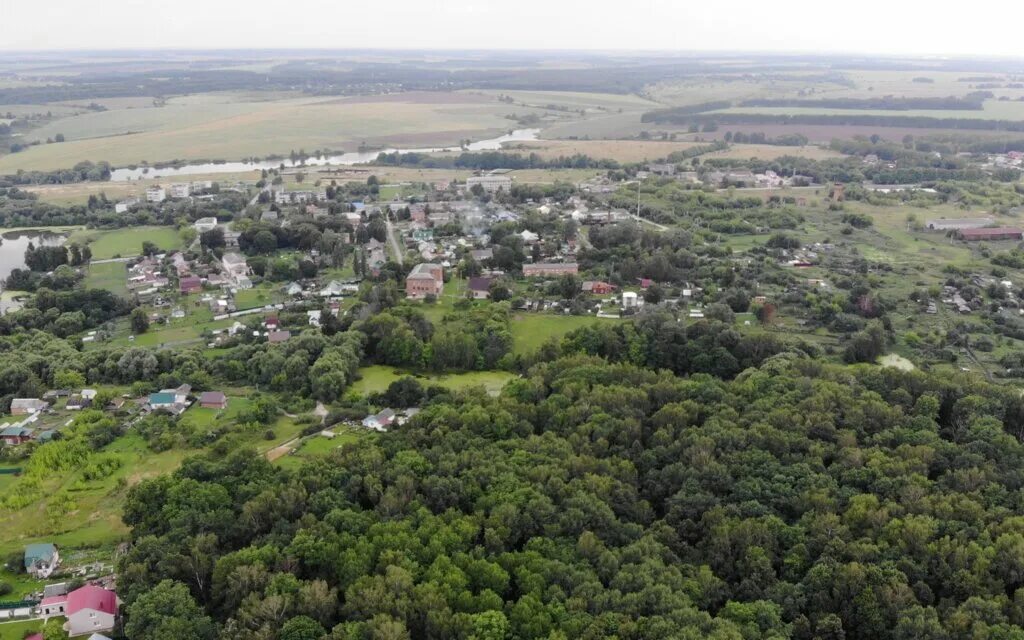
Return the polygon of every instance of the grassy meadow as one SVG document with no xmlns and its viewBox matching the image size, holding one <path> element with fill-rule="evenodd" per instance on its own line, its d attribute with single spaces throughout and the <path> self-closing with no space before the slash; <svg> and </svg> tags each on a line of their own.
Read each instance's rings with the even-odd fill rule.
<svg viewBox="0 0 1024 640">
<path fill-rule="evenodd" d="M 140 255 L 143 241 L 154 242 L 161 250 L 168 251 L 182 249 L 182 240 L 177 230 L 170 227 L 129 227 L 115 230 L 102 230 L 84 229 L 76 231 L 69 237 L 69 242 L 76 242 L 90 245 L 93 260 L 100 260 L 118 257 L 128 257 Z"/>
</svg>

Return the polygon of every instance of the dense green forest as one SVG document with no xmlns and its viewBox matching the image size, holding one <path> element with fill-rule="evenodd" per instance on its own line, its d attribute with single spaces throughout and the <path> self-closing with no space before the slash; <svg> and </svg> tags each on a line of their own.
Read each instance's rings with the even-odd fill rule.
<svg viewBox="0 0 1024 640">
<path fill-rule="evenodd" d="M 188 460 L 176 474 L 133 487 L 124 513 L 135 543 L 120 563 L 119 586 L 128 614 L 126 630 L 131 638 L 468 638 L 779 638 L 880 639 L 1024 638 L 1024 522 L 1021 518 L 1024 402 L 1017 392 L 968 379 L 874 367 L 826 365 L 791 351 L 777 355 L 727 381 L 698 373 L 689 378 L 578 354 L 539 363 L 496 398 L 477 392 L 436 396 L 406 425 L 370 443 L 350 446 L 295 470 L 279 469 L 246 452 Z"/>
</svg>

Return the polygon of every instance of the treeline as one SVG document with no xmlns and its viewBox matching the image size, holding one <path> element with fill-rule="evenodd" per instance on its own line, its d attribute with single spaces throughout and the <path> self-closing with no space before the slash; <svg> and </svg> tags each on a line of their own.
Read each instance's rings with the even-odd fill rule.
<svg viewBox="0 0 1024 640">
<path fill-rule="evenodd" d="M 125 315 L 131 310 L 132 306 L 128 301 L 108 291 L 101 289 L 79 289 L 55 291 L 40 287 L 33 298 L 27 302 L 23 309 L 12 311 L 0 316 L 0 335 L 9 335 L 26 330 L 41 329 L 61 337 L 68 337 L 89 328 L 96 327 L 114 318 Z"/>
<path fill-rule="evenodd" d="M 727 131 L 724 136 L 725 141 L 740 144 L 746 143 L 753 144 L 763 144 L 781 146 L 806 146 L 809 142 L 807 136 L 798 133 L 781 135 L 772 137 L 768 136 L 763 132 L 744 133 L 739 131 L 735 132 Z"/>
<path fill-rule="evenodd" d="M 740 103 L 740 107 L 778 107 L 881 110 L 982 110 L 984 101 L 995 96 L 989 91 L 976 91 L 961 97 L 954 96 L 940 97 L 914 97 L 884 96 L 868 98 L 832 98 L 810 99 L 786 98 L 758 98 L 745 100 Z"/>
<path fill-rule="evenodd" d="M 767 124 L 790 125 L 869 126 L 967 130 L 1024 131 L 1024 121 L 1018 121 L 972 118 L 941 118 L 929 116 L 917 116 L 862 114 L 753 114 L 740 113 L 684 114 L 675 113 L 671 110 L 646 112 L 642 117 L 642 122 L 704 127 L 716 127 L 724 125 L 762 125 Z"/>
<path fill-rule="evenodd" d="M 67 184 L 90 181 L 106 181 L 110 179 L 111 173 L 111 167 L 109 163 L 103 161 L 96 163 L 88 161 L 78 162 L 72 169 L 45 171 L 24 171 L 20 170 L 14 174 L 0 175 L 0 188 L 22 185 L 57 184 Z"/>
<path fill-rule="evenodd" d="M 770 638 L 868 640 L 1014 638 L 1024 634 L 1021 505 L 1024 403 L 1016 392 L 969 379 L 874 367 L 836 367 L 784 353 L 726 383 L 704 374 L 686 378 L 580 355 L 539 365 L 496 397 L 479 394 L 433 396 L 415 419 L 371 442 L 346 446 L 296 469 L 278 467 L 249 451 L 187 460 L 178 471 L 131 487 L 124 512 L 133 542 L 117 566 L 127 634 L 135 640 L 166 638 L 414 638 L 619 638 L 623 640 Z"/>
<path fill-rule="evenodd" d="M 598 159 L 582 154 L 545 159 L 535 152 L 525 155 L 499 151 L 464 152 L 454 157 L 440 157 L 422 153 L 406 153 L 396 152 L 379 154 L 375 163 L 390 166 L 414 166 L 426 168 L 451 168 L 480 170 L 507 169 L 552 169 L 565 168 L 588 169 L 604 169 L 611 170 L 620 168 L 620 163 L 610 159 Z"/>
<path fill-rule="evenodd" d="M 942 129 L 1012 131 L 1017 132 L 1024 131 L 1024 121 L 1018 121 L 972 118 L 942 118 L 927 116 L 898 116 L 863 114 L 801 114 L 797 115 L 777 114 L 743 114 L 735 113 L 701 114 L 686 117 L 666 115 L 661 115 L 657 112 L 644 114 L 645 121 L 668 124 L 687 124 L 744 125 L 767 124 L 792 125 L 840 125 Z"/>
</svg>

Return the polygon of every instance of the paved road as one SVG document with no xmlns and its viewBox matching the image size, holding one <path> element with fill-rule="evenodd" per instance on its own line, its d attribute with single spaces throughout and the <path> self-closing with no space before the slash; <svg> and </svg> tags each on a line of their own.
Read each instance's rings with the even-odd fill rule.
<svg viewBox="0 0 1024 640">
<path fill-rule="evenodd" d="M 390 244 L 396 260 L 399 265 L 403 265 L 404 261 L 404 252 L 403 252 L 395 234 L 394 228 L 390 220 L 386 217 L 385 217 L 387 229 L 388 240 Z"/>
</svg>

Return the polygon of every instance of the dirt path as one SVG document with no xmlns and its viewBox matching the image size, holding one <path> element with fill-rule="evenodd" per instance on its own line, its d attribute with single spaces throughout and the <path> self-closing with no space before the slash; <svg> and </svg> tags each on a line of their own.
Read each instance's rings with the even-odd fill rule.
<svg viewBox="0 0 1024 640">
<path fill-rule="evenodd" d="M 397 239 L 395 233 L 393 226 L 390 220 L 385 216 L 388 240 L 390 244 L 396 260 L 400 266 L 404 263 L 404 257 L 403 252 Z"/>
<path fill-rule="evenodd" d="M 291 452 L 295 448 L 294 445 L 300 438 L 295 438 L 267 451 L 265 455 L 268 461 L 272 462 Z"/>
</svg>

